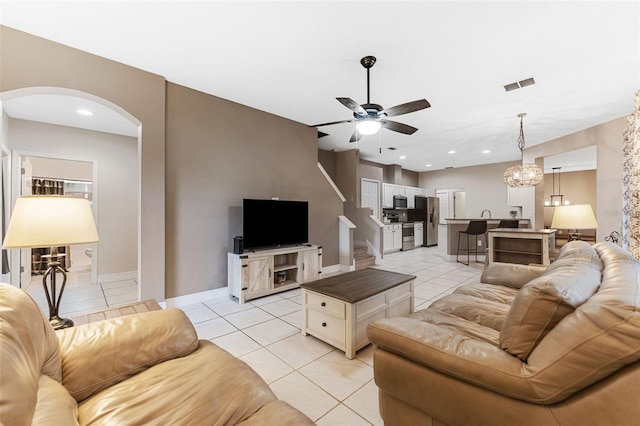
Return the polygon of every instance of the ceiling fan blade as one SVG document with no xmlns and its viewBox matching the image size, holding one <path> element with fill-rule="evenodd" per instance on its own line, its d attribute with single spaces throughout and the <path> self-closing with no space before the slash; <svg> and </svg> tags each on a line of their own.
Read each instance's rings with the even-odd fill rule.
<svg viewBox="0 0 640 426">
<path fill-rule="evenodd" d="M 389 130 L 409 135 L 411 135 L 417 131 L 418 129 L 412 126 L 405 124 L 393 121 L 381 120 L 381 126 Z"/>
<path fill-rule="evenodd" d="M 356 129 L 355 128 L 354 132 L 351 137 L 349 142 L 355 142 L 359 141 L 362 137 L 362 134 Z"/>
<path fill-rule="evenodd" d="M 355 119 L 350 119 L 352 120 L 343 120 L 331 122 L 324 123 L 308 126 L 311 127 L 321 127 L 331 125 L 344 123 L 348 123 L 356 121 Z"/>
<path fill-rule="evenodd" d="M 368 115 L 364 108 L 359 104 L 350 98 L 336 98 L 337 100 L 345 106 L 359 115 L 363 116 L 367 116 Z"/>
<path fill-rule="evenodd" d="M 390 117 L 392 116 L 396 116 L 413 112 L 428 108 L 432 105 L 425 99 L 421 99 L 392 107 L 384 110 L 379 113 L 379 115 L 385 114 Z"/>
</svg>

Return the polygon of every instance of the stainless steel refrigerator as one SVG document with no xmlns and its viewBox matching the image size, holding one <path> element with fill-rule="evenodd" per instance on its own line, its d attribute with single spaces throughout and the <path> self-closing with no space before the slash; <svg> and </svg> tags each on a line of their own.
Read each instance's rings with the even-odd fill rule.
<svg viewBox="0 0 640 426">
<path fill-rule="evenodd" d="M 415 196 L 415 208 L 407 210 L 407 217 L 409 221 L 424 221 L 424 229 L 423 246 L 427 247 L 438 245 L 439 202 L 440 200 L 436 197 L 429 197 Z"/>
</svg>

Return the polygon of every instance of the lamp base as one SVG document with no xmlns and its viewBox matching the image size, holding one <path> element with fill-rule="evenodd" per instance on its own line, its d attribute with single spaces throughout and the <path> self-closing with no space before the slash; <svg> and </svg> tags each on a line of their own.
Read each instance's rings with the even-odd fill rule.
<svg viewBox="0 0 640 426">
<path fill-rule="evenodd" d="M 568 241 L 576 241 L 581 240 L 581 233 L 577 232 L 568 232 Z"/>
<path fill-rule="evenodd" d="M 49 321 L 51 325 L 54 329 L 55 330 L 73 327 L 74 325 L 73 321 L 71 319 L 67 318 L 54 317 L 49 319 Z"/>
</svg>

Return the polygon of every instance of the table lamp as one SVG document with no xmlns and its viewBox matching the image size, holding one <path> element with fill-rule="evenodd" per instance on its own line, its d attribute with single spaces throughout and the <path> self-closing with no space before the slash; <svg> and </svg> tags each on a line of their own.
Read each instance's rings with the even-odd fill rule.
<svg viewBox="0 0 640 426">
<path fill-rule="evenodd" d="M 579 230 L 588 229 L 596 229 L 598 225 L 590 204 L 586 204 L 582 205 L 574 205 L 556 206 L 550 228 L 574 230 L 574 232 L 568 231 L 568 241 L 579 240 L 580 236 Z"/>
<path fill-rule="evenodd" d="M 61 266 L 61 259 L 66 254 L 59 254 L 57 248 L 61 246 L 95 243 L 99 240 L 90 204 L 87 199 L 54 195 L 20 196 L 16 202 L 2 247 L 12 249 L 47 247 L 51 248 L 50 254 L 42 256 L 48 259 L 48 268 L 43 277 L 43 285 L 49 309 L 49 320 L 54 329 L 59 329 L 73 326 L 72 320 L 59 317 L 59 308 L 67 278 L 65 270 Z M 58 291 L 56 280 L 56 273 L 61 273 L 63 278 L 62 283 Z"/>
</svg>

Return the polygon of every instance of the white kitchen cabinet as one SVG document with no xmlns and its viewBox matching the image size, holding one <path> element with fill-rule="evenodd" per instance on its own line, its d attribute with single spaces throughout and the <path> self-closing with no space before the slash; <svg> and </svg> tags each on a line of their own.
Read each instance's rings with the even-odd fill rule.
<svg viewBox="0 0 640 426">
<path fill-rule="evenodd" d="M 404 186 L 398 185 L 394 185 L 393 190 L 394 195 L 399 196 L 406 196 L 406 187 Z"/>
<path fill-rule="evenodd" d="M 387 253 L 401 250 L 402 246 L 402 224 L 391 224 L 389 225 L 385 225 L 383 232 L 383 237 L 384 253 Z"/>
<path fill-rule="evenodd" d="M 412 209 L 416 208 L 415 207 L 415 202 L 416 188 L 408 187 L 406 187 L 405 194 L 406 192 L 407 202 L 407 208 Z"/>
<path fill-rule="evenodd" d="M 414 222 L 414 243 L 415 247 L 419 247 L 423 245 L 424 241 L 424 223 L 422 222 Z"/>
<path fill-rule="evenodd" d="M 228 290 L 231 295 L 238 298 L 240 304 L 252 299 L 296 288 L 302 283 L 312 281 L 320 277 L 322 265 L 322 247 L 315 245 L 307 245 L 293 247 L 259 251 L 240 254 L 228 253 Z"/>
<path fill-rule="evenodd" d="M 384 183 L 383 186 L 383 208 L 393 208 L 394 185 L 392 184 Z"/>
<path fill-rule="evenodd" d="M 393 199 L 394 195 L 404 196 L 407 197 L 407 207 L 410 209 L 415 208 L 415 196 L 426 196 L 427 192 L 425 189 L 421 188 L 385 183 L 383 183 L 383 208 L 393 208 Z"/>
</svg>

